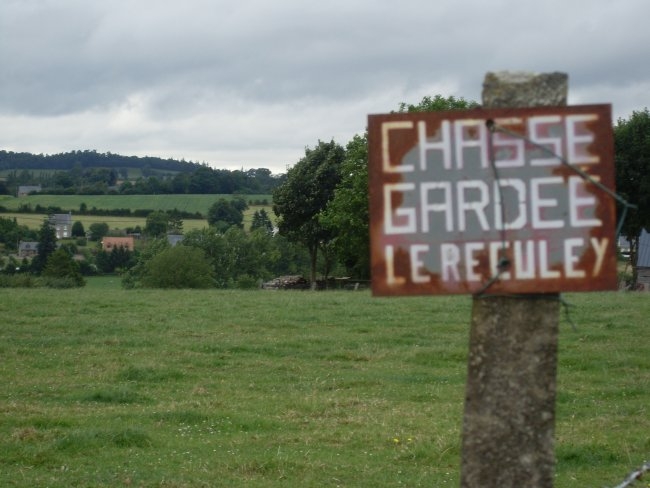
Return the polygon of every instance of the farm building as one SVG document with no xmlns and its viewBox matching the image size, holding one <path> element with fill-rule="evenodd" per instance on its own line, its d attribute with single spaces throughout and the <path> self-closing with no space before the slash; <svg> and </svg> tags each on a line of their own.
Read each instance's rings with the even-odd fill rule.
<svg viewBox="0 0 650 488">
<path fill-rule="evenodd" d="M 104 237 L 102 241 L 102 250 L 107 252 L 111 252 L 115 248 L 121 247 L 126 249 L 130 251 L 134 251 L 134 239 L 131 235 L 127 237 Z"/>
<path fill-rule="evenodd" d="M 644 229 L 643 229 L 639 239 L 637 261 L 636 265 L 637 271 L 637 284 L 639 288 L 650 292 L 650 233 Z"/>
<path fill-rule="evenodd" d="M 173 247 L 180 243 L 183 240 L 184 236 L 179 234 L 168 234 L 167 236 L 167 240 L 169 244 Z"/>
<path fill-rule="evenodd" d="M 623 236 L 619 236 L 618 241 L 618 250 L 622 256 L 626 258 L 630 256 L 630 244 L 629 240 L 625 237 Z"/>
<path fill-rule="evenodd" d="M 70 212 L 66 214 L 51 214 L 49 217 L 49 223 L 55 230 L 57 240 L 58 239 L 71 238 L 72 222 L 72 216 Z"/>
<path fill-rule="evenodd" d="M 19 258 L 32 257 L 38 255 L 38 242 L 34 241 L 19 241 L 18 254 Z"/>
<path fill-rule="evenodd" d="M 41 185 L 20 185 L 19 187 L 18 185 L 17 195 L 18 197 L 22 197 L 27 196 L 33 193 L 38 193 L 42 191 L 42 189 Z"/>
</svg>

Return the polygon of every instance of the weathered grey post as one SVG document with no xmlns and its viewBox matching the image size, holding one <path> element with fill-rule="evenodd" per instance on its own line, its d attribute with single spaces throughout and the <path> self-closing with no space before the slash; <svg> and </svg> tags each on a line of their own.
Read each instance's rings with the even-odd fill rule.
<svg viewBox="0 0 650 488">
<path fill-rule="evenodd" d="M 529 296 L 476 296 L 473 301 L 462 445 L 461 488 L 547 488 L 553 486 L 554 466 L 554 434 L 558 330 L 560 301 L 557 294 Z M 487 73 L 484 81 L 483 94 L 483 106 L 487 108 L 506 107 L 558 106 L 567 104 L 568 76 L 562 73 L 539 74 L 505 73 Z"/>
</svg>

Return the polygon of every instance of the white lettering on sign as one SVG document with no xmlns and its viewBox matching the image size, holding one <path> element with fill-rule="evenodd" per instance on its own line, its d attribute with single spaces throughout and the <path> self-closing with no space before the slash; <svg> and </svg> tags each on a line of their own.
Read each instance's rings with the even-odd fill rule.
<svg viewBox="0 0 650 488">
<path fill-rule="evenodd" d="M 526 280 L 568 278 L 597 278 L 601 272 L 603 260 L 610 242 L 608 238 L 591 238 L 587 244 L 583 238 L 567 238 L 562 243 L 564 256 L 562 269 L 555 269 L 549 266 L 550 242 L 544 239 L 523 241 L 517 240 L 512 243 L 507 243 L 507 249 L 512 247 L 514 262 L 513 271 L 504 273 L 499 278 L 503 280 Z M 503 247 L 503 243 L 499 241 L 479 242 L 475 240 L 463 243 L 441 243 L 439 247 L 439 255 L 432 257 L 441 264 L 442 280 L 448 282 L 482 282 L 487 278 L 478 272 L 479 263 L 478 256 L 487 253 L 491 272 L 495 274 L 499 263 L 499 254 Z M 432 253 L 432 246 L 428 244 L 414 244 L 409 247 L 411 263 L 410 273 L 403 275 L 396 274 L 394 255 L 395 250 L 393 245 L 386 245 L 385 250 L 387 271 L 391 284 L 405 283 L 409 279 L 415 283 L 425 283 L 431 281 L 431 276 L 424 268 L 425 258 Z M 595 263 L 586 267 L 580 265 L 578 252 L 586 247 L 596 255 Z"/>
<path fill-rule="evenodd" d="M 413 123 L 409 121 L 399 121 L 395 122 L 387 122 L 382 125 L 382 153 L 383 171 L 387 173 L 396 173 L 413 171 L 413 166 L 395 165 L 391 165 L 390 152 L 390 148 L 389 144 L 390 140 L 390 131 L 401 129 L 412 129 Z"/>
<path fill-rule="evenodd" d="M 443 165 L 444 169 L 451 169 L 452 151 L 450 131 L 450 121 L 442 121 L 440 132 L 441 134 L 441 142 L 431 142 L 427 141 L 426 132 L 426 124 L 422 121 L 418 123 L 418 139 L 420 166 L 420 170 L 426 170 L 427 153 L 430 151 L 440 151 L 443 156 Z"/>
<path fill-rule="evenodd" d="M 491 135 L 485 119 L 473 118 L 412 116 L 405 120 L 382 120 L 377 125 L 381 139 L 375 171 L 380 170 L 379 184 L 374 194 L 381 197 L 381 217 L 373 228 L 380 229 L 383 243 L 380 247 L 385 280 L 388 287 L 424 286 L 433 281 L 456 285 L 455 290 L 476 288 L 498 274 L 500 282 L 574 281 L 598 279 L 609 265 L 607 259 L 614 242 L 599 229 L 612 220 L 612 213 L 603 213 L 594 185 L 564 167 L 566 160 L 599 181 L 599 170 L 605 162 L 597 149 L 594 126 L 606 122 L 600 114 L 558 109 L 556 114 L 549 109 L 517 116 L 517 110 L 501 111 L 508 116 L 492 118 L 497 126 L 509 128 L 511 132 L 496 132 Z M 528 141 L 511 133 L 523 132 Z"/>
<path fill-rule="evenodd" d="M 462 180 L 458 182 L 446 181 L 414 183 L 388 183 L 384 185 L 384 230 L 386 234 L 416 234 L 432 230 L 430 218 L 438 213 L 444 216 L 445 230 L 449 232 L 467 230 L 469 221 L 477 223 L 482 231 L 523 229 L 528 223 L 531 229 L 555 229 L 571 227 L 597 227 L 602 225 L 601 219 L 585 217 L 588 211 L 593 212 L 597 199 L 585 191 L 586 182 L 578 176 L 568 177 L 568 188 L 562 177 L 550 177 L 532 178 L 528 181 L 510 178 L 491 183 L 480 180 Z M 517 196 L 516 215 L 503 222 L 501 209 L 502 203 L 499 196 L 504 188 L 510 188 Z M 552 194 L 561 195 L 568 203 L 568 213 L 559 210 L 559 199 Z M 406 196 L 416 198 L 410 206 L 401 202 Z M 548 217 L 549 212 L 561 218 Z"/>
</svg>

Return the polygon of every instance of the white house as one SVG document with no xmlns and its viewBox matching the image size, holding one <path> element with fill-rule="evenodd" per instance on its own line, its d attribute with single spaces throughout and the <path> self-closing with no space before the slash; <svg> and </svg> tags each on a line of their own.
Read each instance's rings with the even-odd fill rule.
<svg viewBox="0 0 650 488">
<path fill-rule="evenodd" d="M 636 266 L 637 272 L 637 285 L 639 289 L 643 289 L 650 292 L 650 233 L 644 229 L 643 229 L 639 238 L 638 250 Z"/>
<path fill-rule="evenodd" d="M 51 226 L 55 229 L 57 239 L 70 238 L 71 236 L 72 220 L 72 216 L 70 212 L 66 214 L 51 214 L 49 217 L 49 222 Z"/>
</svg>

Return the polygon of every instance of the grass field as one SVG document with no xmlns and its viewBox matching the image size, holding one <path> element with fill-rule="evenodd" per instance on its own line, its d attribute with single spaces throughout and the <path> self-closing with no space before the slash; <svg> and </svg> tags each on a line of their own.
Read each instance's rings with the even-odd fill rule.
<svg viewBox="0 0 650 488">
<path fill-rule="evenodd" d="M 91 215 L 83 215 L 73 214 L 73 221 L 81 221 L 85 229 L 89 228 L 92 223 L 107 223 L 111 230 L 119 229 L 134 228 L 139 225 L 143 230 L 146 224 L 146 218 L 138 217 L 103 216 Z M 15 217 L 19 225 L 25 225 L 32 229 L 39 229 L 47 215 L 43 214 L 7 213 L 0 213 L 0 217 L 12 219 Z M 249 229 L 251 224 L 254 212 L 264 208 L 272 220 L 275 218 L 271 207 L 255 206 L 247 209 L 244 213 L 244 217 L 243 224 L 245 229 Z M 183 231 L 185 232 L 196 229 L 201 229 L 208 226 L 207 219 L 183 219 Z"/>
<path fill-rule="evenodd" d="M 73 215 L 73 221 L 81 221 L 86 230 L 93 223 L 103 222 L 108 224 L 110 229 L 121 229 L 138 227 L 145 228 L 146 218 L 92 215 L 81 215 L 77 213 L 81 204 L 85 203 L 90 211 L 94 206 L 98 209 L 147 209 L 167 211 L 175 209 L 193 213 L 198 212 L 206 216 L 209 207 L 220 198 L 233 198 L 233 195 L 92 195 L 30 195 L 32 196 L 18 198 L 6 196 L 0 196 L 0 205 L 11 210 L 17 210 L 21 204 L 30 204 L 34 209 L 38 204 L 44 207 L 51 206 L 58 206 L 64 211 L 71 211 Z M 268 205 L 251 205 L 244 213 L 244 228 L 249 229 L 254 212 L 264 209 L 272 220 L 275 218 L 272 208 L 270 195 L 245 195 L 245 200 L 252 202 L 258 202 L 267 201 Z M 18 223 L 33 229 L 38 229 L 47 215 L 43 214 L 4 212 L 0 213 L 0 217 L 9 218 L 16 218 Z M 184 219 L 183 231 L 187 231 L 202 228 L 208 225 L 206 219 Z"/>
<path fill-rule="evenodd" d="M 110 230 L 121 230 L 138 226 L 144 229 L 146 222 L 146 218 L 142 217 L 97 216 L 93 215 L 77 215 L 73 214 L 73 221 L 81 221 L 86 231 L 94 223 L 107 223 Z M 0 213 L 0 217 L 13 219 L 15 217 L 19 225 L 25 225 L 31 229 L 39 229 L 47 215 L 43 214 L 4 213 Z M 195 229 L 199 229 L 208 226 L 207 219 L 183 219 L 183 228 L 184 232 Z M 245 214 L 244 226 L 250 225 L 252 215 L 247 218 L 248 210 Z"/>
<path fill-rule="evenodd" d="M 20 206 L 29 204 L 34 209 L 38 204 L 44 207 L 53 206 L 59 207 L 65 211 L 78 212 L 81 204 L 85 203 L 89 210 L 95 207 L 99 209 L 147 209 L 167 211 L 175 209 L 192 213 L 198 212 L 205 215 L 212 204 L 221 198 L 230 199 L 237 196 L 231 195 L 200 195 L 196 194 L 190 195 L 44 195 L 38 194 L 19 198 L 8 196 L 0 196 L 0 205 L 10 210 L 17 210 Z M 272 200 L 270 195 L 240 195 L 248 202 L 261 202 L 266 200 L 269 206 Z"/>
<path fill-rule="evenodd" d="M 100 278 L 80 290 L 0 290 L 0 351 L 3 386 L 0 396 L 0 486 L 99 487 L 280 487 L 435 487 L 459 485 L 460 442 L 471 298 L 463 297 L 372 298 L 368 292 L 165 291 L 120 289 L 118 278 Z M 613 487 L 650 455 L 650 326 L 650 296 L 645 294 L 601 293 L 568 295 L 576 331 L 563 318 L 561 326 L 556 435 L 557 469 L 556 487 Z"/>
</svg>

